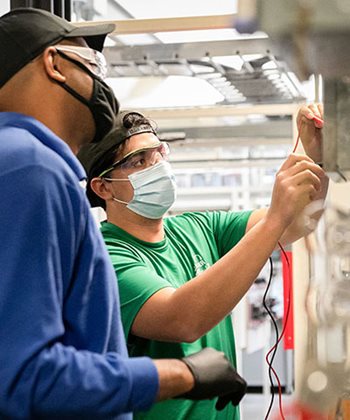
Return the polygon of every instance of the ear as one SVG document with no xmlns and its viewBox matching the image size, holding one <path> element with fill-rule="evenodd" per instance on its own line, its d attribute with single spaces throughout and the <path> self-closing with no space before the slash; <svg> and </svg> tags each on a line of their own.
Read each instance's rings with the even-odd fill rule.
<svg viewBox="0 0 350 420">
<path fill-rule="evenodd" d="M 56 47 L 51 46 L 51 47 L 46 48 L 43 54 L 43 59 L 44 67 L 49 77 L 63 84 L 66 80 L 66 78 L 61 72 L 62 64 L 61 66 L 62 61 L 57 52 L 55 48 Z"/>
<path fill-rule="evenodd" d="M 108 182 L 99 177 L 96 177 L 91 180 L 90 185 L 92 190 L 97 196 L 106 201 L 112 198 L 113 196 L 112 192 L 108 190 L 110 189 L 108 187 Z"/>
</svg>

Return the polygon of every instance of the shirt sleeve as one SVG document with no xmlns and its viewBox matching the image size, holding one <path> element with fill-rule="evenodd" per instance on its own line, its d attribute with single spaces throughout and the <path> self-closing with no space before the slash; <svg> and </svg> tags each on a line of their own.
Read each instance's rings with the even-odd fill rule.
<svg viewBox="0 0 350 420">
<path fill-rule="evenodd" d="M 107 247 L 114 267 L 117 274 L 121 305 L 121 309 L 122 321 L 126 338 L 128 338 L 132 325 L 137 314 L 144 304 L 153 294 L 162 289 L 168 287 L 174 287 L 165 279 L 158 275 L 150 263 L 144 260 L 142 256 L 138 255 L 135 250 L 130 250 L 121 246 L 108 245 Z"/>
<path fill-rule="evenodd" d="M 233 212 L 231 211 L 226 212 L 222 211 L 218 211 L 211 214 L 212 219 L 212 223 L 213 229 L 218 247 L 220 258 L 224 255 L 229 251 L 242 239 L 245 234 L 248 221 L 252 211 Z"/>
<path fill-rule="evenodd" d="M 231 211 L 213 211 L 209 212 L 197 212 L 187 213 L 186 216 L 197 224 L 208 237 L 213 237 L 217 247 L 218 253 L 218 257 L 220 258 L 233 248 L 242 238 L 245 234 L 247 224 L 252 211 L 233 212 Z"/>
<path fill-rule="evenodd" d="M 0 201 L 0 238 L 1 242 L 0 259 L 1 272 L 0 277 L 0 417 L 25 419 L 34 418 L 111 418 L 123 413 L 147 408 L 154 402 L 158 388 L 158 376 L 154 363 L 148 358 L 129 358 L 114 352 L 100 353 L 76 348 L 64 342 L 64 337 L 71 327 L 64 319 L 65 302 L 74 286 L 71 282 L 76 268 L 74 258 L 79 247 L 79 227 L 85 224 L 88 211 L 85 201 L 80 199 L 81 211 L 78 215 L 72 202 L 72 195 L 64 180 L 55 171 L 36 166 L 29 166 L 21 170 L 4 173 L 0 176 L 0 188 L 3 197 Z"/>
</svg>

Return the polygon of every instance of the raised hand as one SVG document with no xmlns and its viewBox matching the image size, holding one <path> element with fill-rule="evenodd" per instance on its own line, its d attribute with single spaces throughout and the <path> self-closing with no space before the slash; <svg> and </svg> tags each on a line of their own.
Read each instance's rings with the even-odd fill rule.
<svg viewBox="0 0 350 420">
<path fill-rule="evenodd" d="M 298 217 L 306 206 L 317 197 L 322 189 L 323 181 L 326 175 L 322 168 L 318 165 L 314 163 L 312 159 L 305 155 L 291 154 L 285 161 L 277 173 L 272 195 L 271 203 L 267 215 L 275 223 L 279 223 L 286 228 L 292 221 Z"/>
<path fill-rule="evenodd" d="M 301 107 L 298 113 L 297 120 L 297 124 L 301 140 L 306 154 L 310 157 L 317 163 L 322 163 L 322 129 L 324 125 L 323 116 L 323 108 L 322 104 L 311 104 L 309 105 L 305 105 Z"/>
</svg>

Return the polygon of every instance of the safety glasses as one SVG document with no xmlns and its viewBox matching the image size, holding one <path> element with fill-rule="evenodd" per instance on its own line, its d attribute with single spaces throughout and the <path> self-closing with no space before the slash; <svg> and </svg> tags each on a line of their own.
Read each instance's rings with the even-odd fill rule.
<svg viewBox="0 0 350 420">
<path fill-rule="evenodd" d="M 159 142 L 149 146 L 132 151 L 126 155 L 121 159 L 115 162 L 107 169 L 102 172 L 98 177 L 103 177 L 107 180 L 109 179 L 104 176 L 111 171 L 117 169 L 124 173 L 129 174 L 133 172 L 145 169 L 150 166 L 163 160 L 167 160 L 170 150 L 168 143 L 164 142 Z"/>
<path fill-rule="evenodd" d="M 87 62 L 90 66 L 93 73 L 102 79 L 105 79 L 107 74 L 107 63 L 105 58 L 103 54 L 96 50 L 86 47 L 75 46 L 67 45 L 55 45 L 56 50 L 66 53 L 72 53 L 78 56 Z"/>
</svg>

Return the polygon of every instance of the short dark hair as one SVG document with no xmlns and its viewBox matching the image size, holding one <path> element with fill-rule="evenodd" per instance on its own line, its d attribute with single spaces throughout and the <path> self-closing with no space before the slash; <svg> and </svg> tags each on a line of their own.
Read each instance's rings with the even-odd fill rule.
<svg viewBox="0 0 350 420">
<path fill-rule="evenodd" d="M 92 207 L 98 206 L 105 209 L 106 205 L 104 200 L 97 196 L 91 188 L 91 181 L 94 177 L 98 177 L 102 172 L 111 166 L 114 162 L 118 153 L 123 147 L 126 141 L 134 135 L 146 132 L 157 134 L 157 128 L 154 122 L 137 111 L 123 111 L 117 116 L 115 125 L 111 131 L 99 142 L 95 144 L 91 143 L 85 146 L 79 151 L 78 156 L 87 173 L 87 196 Z"/>
</svg>

